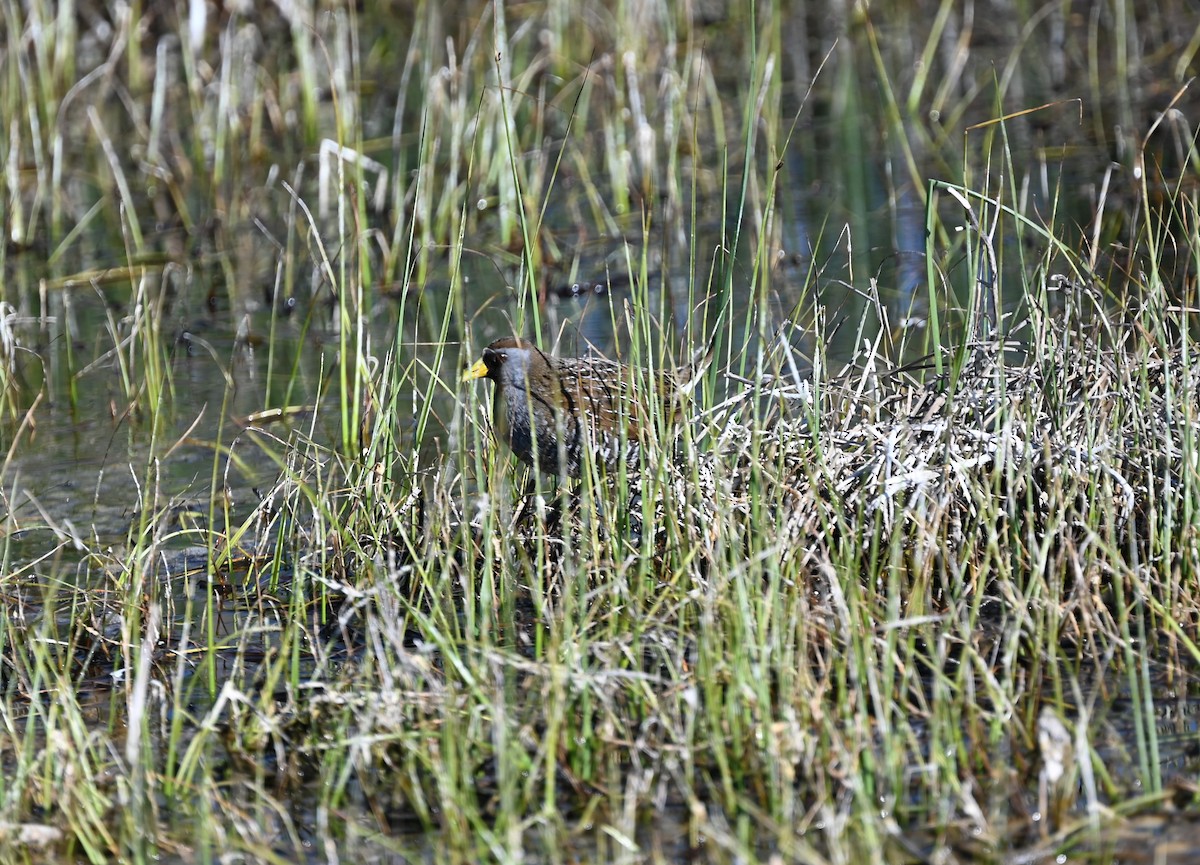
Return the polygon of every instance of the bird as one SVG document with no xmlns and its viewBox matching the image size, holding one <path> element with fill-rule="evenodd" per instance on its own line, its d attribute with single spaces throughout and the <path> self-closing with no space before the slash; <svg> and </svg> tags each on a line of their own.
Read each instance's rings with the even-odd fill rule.
<svg viewBox="0 0 1200 865">
<path fill-rule="evenodd" d="M 579 478 L 589 465 L 586 450 L 591 451 L 591 462 L 610 473 L 623 461 L 633 470 L 645 432 L 653 429 L 655 412 L 663 418 L 663 430 L 676 425 L 691 392 L 711 358 L 711 343 L 706 356 L 686 369 L 649 373 L 618 362 L 595 357 L 555 357 L 520 337 L 504 337 L 489 344 L 478 361 L 462 374 L 463 383 L 486 377 L 495 384 L 494 424 L 497 435 L 523 463 L 552 475 Z"/>
</svg>

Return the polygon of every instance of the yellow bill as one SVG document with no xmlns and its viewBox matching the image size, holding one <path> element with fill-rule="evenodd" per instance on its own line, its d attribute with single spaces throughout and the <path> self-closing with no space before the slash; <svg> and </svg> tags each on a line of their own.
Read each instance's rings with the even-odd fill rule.
<svg viewBox="0 0 1200 865">
<path fill-rule="evenodd" d="M 460 381 L 465 382 L 481 378 L 486 377 L 488 373 L 488 369 L 482 358 L 462 374 Z"/>
</svg>

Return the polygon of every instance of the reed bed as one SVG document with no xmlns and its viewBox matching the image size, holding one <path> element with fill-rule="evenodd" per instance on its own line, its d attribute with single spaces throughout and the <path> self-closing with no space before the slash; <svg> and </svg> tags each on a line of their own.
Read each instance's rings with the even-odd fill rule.
<svg viewBox="0 0 1200 865">
<path fill-rule="evenodd" d="M 0 7 L 0 109 L 6 242 L 0 249 L 0 486 L 4 512 L 0 585 L 0 856 L 6 860 L 662 862 L 1107 861 L 1143 844 L 1139 820 L 1195 820 L 1198 568 L 1196 281 L 1200 242 L 1189 75 L 1198 51 L 1169 2 L 1069 14 L 1060 4 L 979 23 L 947 2 L 923 8 L 935 26 L 910 33 L 892 23 L 907 3 L 816 17 L 803 8 L 626 4 L 406 7 L 403 14 L 341 4 L 213 11 L 189 4 L 121 7 L 9 2 Z M 612 353 L 650 376 L 707 344 L 716 355 L 680 428 L 651 427 L 641 463 L 567 484 L 529 473 L 493 443 L 485 388 L 459 385 L 459 371 L 492 336 L 516 332 L 567 352 L 587 349 L 598 320 Z M 1085 138 L 1120 162 L 1079 181 L 1055 147 L 1078 118 L 1084 100 Z M 827 212 L 814 212 L 822 185 L 836 187 Z"/>
</svg>

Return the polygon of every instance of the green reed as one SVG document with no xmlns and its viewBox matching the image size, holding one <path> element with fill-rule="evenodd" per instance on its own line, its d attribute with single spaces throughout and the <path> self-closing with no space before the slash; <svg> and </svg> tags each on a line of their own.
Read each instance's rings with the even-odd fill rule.
<svg viewBox="0 0 1200 865">
<path fill-rule="evenodd" d="M 592 9 L 602 31 L 559 9 L 497 8 L 452 34 L 434 5 L 419 5 L 408 42 L 365 10 L 289 11 L 282 41 L 255 46 L 235 13 L 194 47 L 180 24 L 180 51 L 147 43 L 148 11 L 132 6 L 91 70 L 74 15 L 9 3 L 2 108 L 21 133 L 3 136 L 4 186 L 9 239 L 50 235 L 49 344 L 33 339 L 38 280 L 18 271 L 4 286 L 3 394 L 6 616 L 1 617 L 4 821 L 53 826 L 59 855 L 146 861 L 187 846 L 197 858 L 299 856 L 312 836 L 348 857 L 429 851 L 446 861 L 561 859 L 652 861 L 662 839 L 719 861 L 885 861 L 914 854 L 1047 855 L 1079 840 L 1136 787 L 1147 811 L 1166 802 L 1160 677 L 1187 682 L 1197 638 L 1183 610 L 1196 602 L 1192 298 L 1171 296 L 1170 261 L 1198 262 L 1193 191 L 1145 172 L 1133 204 L 1101 197 L 1094 225 L 1079 233 L 1058 217 L 1062 188 L 1029 203 L 1038 168 L 1022 163 L 1027 55 L 1039 48 L 1039 12 L 1025 21 L 977 125 L 979 69 L 931 77 L 959 21 L 945 2 L 912 53 L 887 42 L 874 20 L 845 22 L 844 38 L 874 71 L 871 86 L 834 66 L 839 158 L 815 172 L 844 191 L 848 214 L 818 222 L 814 265 L 798 279 L 781 267 L 787 160 L 811 108 L 787 103 L 786 61 L 804 62 L 783 10 L 726 21 L 753 49 L 731 58 L 668 4 Z M 562 222 L 616 249 L 605 265 L 631 289 L 596 300 L 643 387 L 708 343 L 717 349 L 679 443 L 681 455 L 564 485 L 521 468 L 487 434 L 488 385 L 460 386 L 458 373 L 493 336 L 513 330 L 553 346 L 563 312 L 545 299 L 552 273 L 594 278 Z M 65 389 L 104 388 L 134 486 L 123 539 L 24 494 L 34 430 Z M 883 91 L 894 183 L 926 197 L 925 330 L 900 333 L 866 250 L 877 244 L 863 151 L 871 89 Z M 230 349 L 189 360 L 176 335 L 225 305 L 241 334 Z M 193 363 L 214 363 L 223 376 L 212 427 L 186 416 Z M 1099 748 L 1119 694 L 1131 703 L 1129 760 Z M 1055 718 L 1076 750 L 1061 780 L 1039 783 Z M 368 103 L 400 73 L 386 140 L 368 138 Z M 1095 242 L 1128 218 L 1120 265 L 1102 274 Z M 389 214 L 374 209 L 375 163 L 390 165 Z M 101 338 L 76 329 L 78 306 L 103 308 Z M 36 353 L 68 371 L 22 379 L 22 362 Z M 850 300 L 834 303 L 826 293 L 829 273 L 849 274 Z M 705 206 L 719 213 L 718 249 L 703 248 Z M 661 416 L 647 430 L 647 451 L 674 437 Z M 1166 126 L 1183 162 L 1197 161 L 1187 135 Z M 205 469 L 183 480 L 171 472 L 199 450 Z M 501 275 L 490 298 L 472 288 L 487 268 Z M 1115 67 L 1133 67 L 1138 41 L 1122 41 Z M 87 261 L 97 227 L 113 260 Z M 204 550 L 188 569 L 172 556 L 186 544 Z M 1016 272 L 1023 284 L 1000 294 L 994 279 Z M 265 379 L 251 374 L 253 351 L 266 352 Z M 93 199 L 78 192 L 85 172 L 96 174 Z M 1130 6 L 1110 36 L 1128 36 Z"/>
</svg>

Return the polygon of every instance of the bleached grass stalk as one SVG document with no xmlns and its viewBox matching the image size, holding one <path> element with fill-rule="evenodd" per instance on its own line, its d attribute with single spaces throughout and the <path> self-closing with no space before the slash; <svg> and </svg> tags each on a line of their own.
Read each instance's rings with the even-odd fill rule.
<svg viewBox="0 0 1200 865">
<path fill-rule="evenodd" d="M 930 373 L 892 349 L 886 301 L 861 266 L 862 225 L 829 233 L 852 276 L 852 303 L 831 310 L 820 296 L 820 268 L 780 319 L 774 308 L 780 141 L 782 15 L 743 22 L 756 48 L 739 78 L 745 90 L 722 94 L 697 40 L 679 38 L 677 10 L 650 3 L 625 10 L 612 41 L 627 50 L 572 65 L 547 48 L 594 38 L 567 14 L 541 21 L 507 5 L 444 55 L 424 41 L 421 59 L 405 59 L 424 100 L 420 131 L 394 126 L 395 218 L 388 245 L 373 242 L 374 218 L 358 167 L 375 151 L 361 137 L 362 34 L 355 12 L 290 10 L 291 48 L 244 77 L 231 53 L 236 17 L 212 52 L 183 39 L 184 99 L 162 101 L 163 51 L 152 88 L 138 87 L 145 20 L 122 20 L 112 43 L 128 58 L 130 99 L 148 98 L 147 157 L 155 173 L 99 134 L 119 127 L 107 110 L 93 105 L 85 127 L 97 132 L 89 163 L 118 193 L 109 204 L 71 201 L 45 168 L 46 110 L 72 82 L 47 73 L 45 46 L 10 3 L 5 169 L 15 230 L 44 223 L 45 201 L 88 220 L 124 206 L 126 314 L 112 310 L 106 345 L 71 367 L 71 378 L 104 382 L 148 420 L 133 433 L 141 500 L 124 545 L 84 541 L 41 512 L 54 553 L 5 571 L 0 725 L 8 758 L 2 797 L 5 821 L 43 815 L 68 837 L 62 854 L 150 859 L 186 845 L 197 857 L 304 855 L 313 836 L 345 861 L 406 819 L 449 861 L 520 860 L 540 845 L 557 855 L 583 837 L 596 860 L 654 858 L 665 815 L 674 815 L 687 845 L 743 860 L 882 861 L 912 852 L 952 857 L 959 827 L 994 858 L 1071 838 L 1135 786 L 1160 798 L 1168 789 L 1155 686 L 1159 669 L 1185 683 L 1196 655 L 1194 297 L 1169 298 L 1163 276 L 1174 220 L 1196 225 L 1197 206 L 1182 187 L 1171 188 L 1170 207 L 1155 207 L 1147 179 L 1129 246 L 1128 284 L 1098 284 L 1095 255 L 1082 256 L 1022 204 L 1004 123 L 971 137 L 965 174 L 928 187 Z M 463 391 L 456 372 L 490 337 L 485 312 L 552 341 L 541 301 L 545 271 L 563 246 L 550 223 L 562 167 L 570 166 L 595 226 L 624 231 L 628 304 L 611 298 L 623 357 L 648 381 L 717 338 L 717 361 L 704 382 L 680 444 L 681 457 L 626 468 L 615 484 L 597 472 L 568 491 L 544 476 L 530 480 L 489 439 L 482 389 Z M 163 494 L 164 468 L 192 431 L 174 433 L 177 372 L 161 282 L 143 269 L 136 178 L 162 180 L 190 227 L 219 211 L 229 221 L 213 231 L 216 243 L 251 225 L 280 259 L 270 271 L 272 374 L 265 383 L 230 373 L 198 530 L 170 529 L 175 500 Z M 297 117 L 297 137 L 365 160 L 340 161 L 331 223 L 312 213 L 315 194 L 300 168 L 279 197 L 282 226 L 270 223 L 274 186 L 252 168 L 237 106 Z M 465 264 L 484 245 L 477 232 L 519 237 L 509 294 L 469 299 Z M 12 531 L 5 531 L 6 566 L 28 535 L 18 460 L 39 400 L 17 427 L 1 474 Z M 1004 310 L 987 278 L 1004 269 L 1004 237 L 1033 240 L 1018 304 Z M 1133 698 L 1130 766 L 1096 747 L 1114 709 L 1114 684 Z M 564 67 L 580 77 L 569 120 L 545 109 L 541 96 Z M 1045 779 L 1045 831 L 1012 829 L 1018 802 Z M 275 413 L 228 425 L 238 388 L 258 387 Z M 709 192 L 720 202 L 721 249 L 699 249 L 699 214 Z M 268 460 L 276 477 L 235 505 L 223 501 L 239 476 Z M 287 362 L 288 336 L 337 341 L 321 363 Z M 889 102 L 897 135 L 913 119 L 903 116 L 931 87 L 924 77 Z M 948 113 L 964 110 L 970 92 L 957 92 L 958 70 L 934 98 Z M 222 252 L 230 304 L 252 296 Z M 401 285 L 396 311 L 377 303 L 377 276 Z M 704 162 L 702 142 L 741 141 L 740 152 Z M 837 95 L 848 119 L 864 97 L 848 76 Z M 836 364 L 833 335 L 854 333 L 849 364 Z M 284 300 L 300 297 L 307 317 L 289 332 Z M 862 166 L 837 179 L 854 199 L 864 190 Z M 945 131 L 920 131 L 900 152 L 932 146 Z M 55 244 L 56 262 L 72 256 L 83 232 Z M 371 325 L 395 316 L 390 341 L 379 342 Z M 647 446 L 671 442 L 671 430 L 648 430 Z M 55 47 L 54 70 L 69 70 L 68 48 Z M 201 540 L 198 565 L 177 546 Z M 91 543 L 81 565 L 66 549 Z M 14 168 L 28 159 L 38 169 L 27 179 Z M 1200 262 L 1194 231 L 1184 258 Z M 875 53 L 888 92 L 886 52 Z"/>
</svg>

